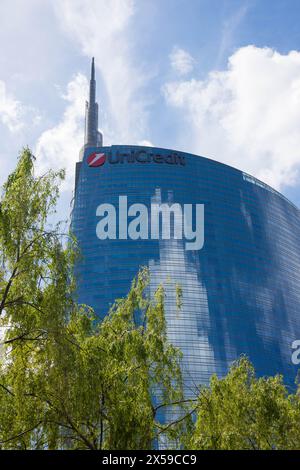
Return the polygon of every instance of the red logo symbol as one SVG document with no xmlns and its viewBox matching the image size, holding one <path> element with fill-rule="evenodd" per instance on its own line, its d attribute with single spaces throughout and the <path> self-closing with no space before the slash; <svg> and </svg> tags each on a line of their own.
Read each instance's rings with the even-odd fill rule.
<svg viewBox="0 0 300 470">
<path fill-rule="evenodd" d="M 91 167 L 97 167 L 101 166 L 105 163 L 106 159 L 106 157 L 105 153 L 100 153 L 94 152 L 88 156 L 87 160 L 87 164 Z"/>
</svg>

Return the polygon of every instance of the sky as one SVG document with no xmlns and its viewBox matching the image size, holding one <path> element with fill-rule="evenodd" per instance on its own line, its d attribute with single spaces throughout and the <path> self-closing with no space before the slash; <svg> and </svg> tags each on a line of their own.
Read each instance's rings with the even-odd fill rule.
<svg viewBox="0 0 300 470">
<path fill-rule="evenodd" d="M 270 184 L 300 207 L 300 0 L 0 0 L 0 185 L 14 168 L 21 148 L 28 145 L 36 156 L 37 172 L 44 172 L 49 168 L 67 170 L 58 211 L 63 218 L 69 218 L 74 180 L 75 165 L 83 142 L 83 124 L 91 57 L 95 56 L 99 113 L 99 126 L 104 135 L 104 144 L 135 144 L 171 148 L 209 157 L 247 172 Z"/>
</svg>

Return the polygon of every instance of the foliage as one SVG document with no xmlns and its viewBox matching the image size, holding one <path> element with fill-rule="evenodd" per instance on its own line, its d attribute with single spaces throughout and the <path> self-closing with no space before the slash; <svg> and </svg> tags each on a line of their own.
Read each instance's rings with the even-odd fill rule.
<svg viewBox="0 0 300 470">
<path fill-rule="evenodd" d="M 0 294 L 2 323 L 7 329 L 3 344 L 0 378 L 0 448 L 8 449 L 150 449 L 159 438 L 175 440 L 182 434 L 186 425 L 180 368 L 181 354 L 167 340 L 164 313 L 164 290 L 160 286 L 151 300 L 148 295 L 149 272 L 142 268 L 125 299 L 118 300 L 101 323 L 97 323 L 91 309 L 74 301 L 74 283 L 72 268 L 77 255 L 75 240 L 67 244 L 62 242 L 58 226 L 51 230 L 46 228 L 48 214 L 54 210 L 58 194 L 58 183 L 64 174 L 51 172 L 41 177 L 34 176 L 34 158 L 27 148 L 21 155 L 16 169 L 5 184 L 0 209 L 0 241 L 1 273 Z M 158 418 L 171 403 L 176 403 L 180 418 L 164 424 Z"/>
<path fill-rule="evenodd" d="M 284 449 L 300 449 L 300 400 L 297 394 L 288 395 L 281 376 L 262 378 L 256 378 L 253 367 L 246 357 L 241 357 L 239 361 L 235 362 L 226 377 L 220 379 L 215 376 L 211 378 L 210 386 L 202 389 L 199 395 L 197 410 L 197 418 L 194 430 L 189 436 L 186 446 L 192 449 L 220 449 L 225 450 L 247 449 L 251 450 Z"/>
<path fill-rule="evenodd" d="M 34 158 L 29 149 L 24 149 L 20 156 L 16 169 L 7 180 L 0 203 L 0 325 L 6 329 L 1 348 L 0 375 L 0 449 L 151 449 L 160 439 L 164 446 L 193 449 L 300 449 L 300 393 L 289 395 L 280 376 L 256 379 L 253 367 L 244 356 L 234 364 L 225 378 L 213 376 L 209 386 L 201 388 L 195 400 L 184 399 L 180 366 L 181 353 L 168 342 L 164 312 L 165 293 L 161 285 L 153 298 L 148 297 L 149 272 L 143 268 L 134 280 L 126 298 L 117 300 L 102 322 L 97 322 L 92 309 L 75 301 L 75 281 L 72 268 L 79 254 L 74 237 L 69 237 L 67 243 L 59 225 L 49 229 L 48 217 L 55 209 L 58 196 L 58 186 L 64 172 L 50 172 L 37 178 L 34 173 Z M 176 311 L 181 310 L 183 293 L 180 285 L 176 285 Z"/>
</svg>

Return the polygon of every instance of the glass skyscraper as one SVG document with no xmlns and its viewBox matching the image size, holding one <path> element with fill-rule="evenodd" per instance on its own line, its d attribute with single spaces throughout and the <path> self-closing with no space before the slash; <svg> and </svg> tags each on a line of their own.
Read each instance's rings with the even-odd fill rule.
<svg viewBox="0 0 300 470">
<path fill-rule="evenodd" d="M 283 374 L 287 385 L 293 387 L 298 367 L 291 362 L 292 342 L 300 338 L 300 211 L 281 194 L 252 176 L 208 158 L 166 149 L 125 145 L 102 146 L 102 136 L 96 132 L 92 139 L 90 111 L 87 115 L 86 141 L 76 168 L 76 181 L 72 228 L 78 240 L 83 255 L 76 268 L 78 283 L 78 300 L 93 307 L 100 320 L 104 316 L 115 299 L 127 295 L 132 280 L 141 266 L 148 266 L 151 274 L 150 288 L 153 293 L 160 283 L 164 284 L 166 292 L 166 316 L 169 340 L 183 351 L 183 370 L 186 392 L 191 395 L 198 384 L 207 383 L 212 374 L 224 375 L 232 361 L 245 353 L 252 361 L 259 375 Z M 198 249 L 187 249 L 187 240 L 172 233 L 170 238 L 130 237 L 121 217 L 120 201 L 126 199 L 128 221 L 133 220 L 128 211 L 133 204 L 141 204 L 148 209 L 147 225 L 151 234 L 151 204 L 165 204 L 169 207 L 176 204 L 183 208 L 189 205 L 195 213 L 196 204 L 204 208 L 204 244 Z M 115 207 L 115 237 L 102 238 L 97 231 L 104 212 L 98 210 L 104 204 Z M 175 284 L 180 284 L 183 293 L 181 310 L 176 309 Z"/>
</svg>

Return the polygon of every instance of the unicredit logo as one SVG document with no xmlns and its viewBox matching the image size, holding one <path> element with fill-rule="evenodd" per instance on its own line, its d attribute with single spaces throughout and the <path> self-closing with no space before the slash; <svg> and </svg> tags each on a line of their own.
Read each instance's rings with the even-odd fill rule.
<svg viewBox="0 0 300 470">
<path fill-rule="evenodd" d="M 90 167 L 97 167 L 101 166 L 105 163 L 106 159 L 106 157 L 105 153 L 101 153 L 93 152 L 87 158 L 87 162 Z"/>
<path fill-rule="evenodd" d="M 143 149 L 135 150 L 135 149 L 127 152 L 123 152 L 117 151 L 113 153 L 109 151 L 105 153 L 95 152 L 91 153 L 87 158 L 87 163 L 89 167 L 99 167 L 103 165 L 106 161 L 111 165 L 120 164 L 140 164 L 144 165 L 151 164 L 182 165 L 182 166 L 186 165 L 184 156 L 179 154 L 175 152 L 171 152 L 168 154 L 164 154 L 156 153 L 152 151 L 146 151 Z"/>
</svg>

